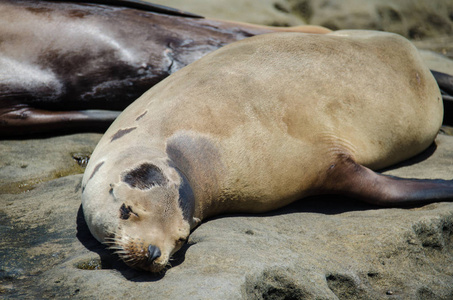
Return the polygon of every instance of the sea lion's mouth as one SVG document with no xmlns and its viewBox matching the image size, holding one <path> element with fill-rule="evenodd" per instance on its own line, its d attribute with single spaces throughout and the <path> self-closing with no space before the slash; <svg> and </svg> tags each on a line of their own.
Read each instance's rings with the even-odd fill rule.
<svg viewBox="0 0 453 300">
<path fill-rule="evenodd" d="M 131 267 L 135 268 L 135 269 L 147 271 L 154 273 L 159 273 L 164 271 L 171 267 L 169 263 L 167 262 L 165 262 L 159 263 L 154 262 L 150 264 L 146 263 L 142 264 L 137 264 L 133 266 L 131 264 Z"/>
<path fill-rule="evenodd" d="M 171 267 L 170 263 L 168 261 L 168 255 L 162 254 L 160 249 L 158 247 L 151 245 L 146 245 L 142 239 L 136 239 L 128 237 L 120 237 L 116 236 L 112 238 L 107 238 L 105 243 L 109 249 L 114 251 L 124 263 L 133 268 L 138 270 L 142 270 L 157 273 L 161 272 Z"/>
</svg>

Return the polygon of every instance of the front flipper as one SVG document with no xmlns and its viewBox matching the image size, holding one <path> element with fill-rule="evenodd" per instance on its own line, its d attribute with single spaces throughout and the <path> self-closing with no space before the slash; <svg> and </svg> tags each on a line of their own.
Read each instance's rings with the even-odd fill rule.
<svg viewBox="0 0 453 300">
<path fill-rule="evenodd" d="M 0 107 L 0 137 L 15 138 L 33 134 L 46 133 L 56 133 L 79 132 L 83 131 L 92 132 L 104 132 L 116 118 L 120 113 L 120 111 L 97 110 L 65 111 L 51 111 L 32 108 L 26 105 L 22 104 L 14 107 Z"/>
<path fill-rule="evenodd" d="M 372 204 L 387 207 L 417 205 L 422 205 L 427 203 L 445 201 L 453 201 L 453 180 L 429 179 L 407 179 L 380 174 L 354 162 L 351 158 L 346 158 L 336 165 L 332 165 L 328 172 L 326 183 L 332 193 L 341 194 Z"/>
</svg>

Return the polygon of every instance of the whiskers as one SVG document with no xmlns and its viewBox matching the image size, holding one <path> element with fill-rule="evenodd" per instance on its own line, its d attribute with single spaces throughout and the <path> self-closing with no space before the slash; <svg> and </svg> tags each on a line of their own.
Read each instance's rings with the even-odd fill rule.
<svg viewBox="0 0 453 300">
<path fill-rule="evenodd" d="M 141 260 L 139 258 L 135 253 L 132 253 L 127 245 L 130 241 L 129 242 L 129 238 L 116 235 L 112 235 L 112 236 L 105 238 L 104 244 L 106 245 L 109 250 L 113 251 L 114 254 L 118 255 L 119 259 L 120 259 L 128 265 L 133 267 L 140 263 Z"/>
<path fill-rule="evenodd" d="M 131 237 L 127 235 L 121 235 L 119 232 L 108 236 L 104 239 L 104 243 L 107 247 L 110 250 L 120 258 L 124 263 L 133 268 L 152 272 L 158 274 L 164 273 L 173 266 L 171 262 L 165 259 L 161 260 L 158 262 L 149 263 L 149 255 L 148 244 L 143 239 Z M 172 257 L 169 259 L 175 261 Z"/>
<path fill-rule="evenodd" d="M 172 268 L 172 265 L 169 263 L 168 262 L 164 269 L 160 272 L 158 273 L 162 274 L 166 273 L 165 272 L 171 268 Z"/>
<path fill-rule="evenodd" d="M 109 237 L 105 238 L 104 244 L 106 245 L 108 249 L 114 251 L 115 254 L 126 254 L 127 252 L 123 246 L 123 239 L 122 241 L 121 237 L 118 237 L 114 236 L 116 237 Z"/>
</svg>

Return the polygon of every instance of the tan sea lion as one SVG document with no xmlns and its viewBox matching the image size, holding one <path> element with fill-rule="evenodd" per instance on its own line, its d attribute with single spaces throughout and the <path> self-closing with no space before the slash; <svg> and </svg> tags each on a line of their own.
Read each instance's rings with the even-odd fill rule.
<svg viewBox="0 0 453 300">
<path fill-rule="evenodd" d="M 204 18 L 193 14 L 137 0 L 34 1 L 26 0 L 1 0 L 0 5 L 0 104 L 0 137 L 26 135 L 44 132 L 98 130 L 104 132 L 121 111 L 155 84 L 182 67 L 227 44 L 250 36 L 277 31 L 293 31 L 325 33 L 331 30 L 317 26 L 304 26 L 285 28 L 262 26 Z"/>
<path fill-rule="evenodd" d="M 275 209 L 307 196 L 323 194 L 342 194 L 381 206 L 413 205 L 453 199 L 453 181 L 403 179 L 381 175 L 370 170 L 384 168 L 420 153 L 432 143 L 441 125 L 443 112 L 441 95 L 433 77 L 410 42 L 398 35 L 371 31 L 339 31 L 324 35 L 296 33 L 280 33 L 257 36 L 225 46 L 175 73 L 155 86 L 127 108 L 109 128 L 94 151 L 84 174 L 82 185 L 82 206 L 89 229 L 98 240 L 109 245 L 131 267 L 156 272 L 164 271 L 170 257 L 181 247 L 199 221 L 219 214 L 238 212 L 259 213 Z"/>
</svg>

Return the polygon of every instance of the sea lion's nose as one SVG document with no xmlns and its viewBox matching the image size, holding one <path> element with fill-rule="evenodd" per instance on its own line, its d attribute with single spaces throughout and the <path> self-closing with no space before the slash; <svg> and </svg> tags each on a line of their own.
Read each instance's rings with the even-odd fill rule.
<svg viewBox="0 0 453 300">
<path fill-rule="evenodd" d="M 156 246 L 150 244 L 148 247 L 148 252 L 149 256 L 148 259 L 148 263 L 152 263 L 153 261 L 161 256 L 161 252 L 159 248 Z"/>
</svg>

